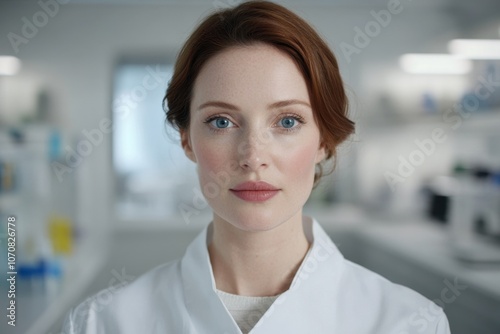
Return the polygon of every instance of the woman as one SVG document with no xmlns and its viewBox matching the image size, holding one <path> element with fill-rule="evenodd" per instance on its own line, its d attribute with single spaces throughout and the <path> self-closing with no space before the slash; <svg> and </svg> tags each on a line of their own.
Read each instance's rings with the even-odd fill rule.
<svg viewBox="0 0 500 334">
<path fill-rule="evenodd" d="M 302 208 L 322 175 L 322 164 L 335 156 L 337 147 L 354 132 L 354 123 L 347 118 L 347 101 L 335 57 L 324 42 L 308 24 L 287 9 L 273 3 L 252 1 L 213 14 L 204 20 L 189 38 L 179 54 L 172 79 L 166 94 L 167 119 L 180 133 L 182 146 L 188 158 L 196 164 L 201 189 L 213 211 L 213 220 L 191 244 L 182 259 L 158 267 L 116 292 L 108 305 L 98 305 L 97 298 L 92 298 L 71 312 L 66 323 L 67 332 L 74 333 L 369 333 L 449 333 L 448 321 L 442 309 L 412 290 L 395 284 L 372 272 L 345 259 L 321 227 L 313 218 L 302 215 Z"/>
</svg>

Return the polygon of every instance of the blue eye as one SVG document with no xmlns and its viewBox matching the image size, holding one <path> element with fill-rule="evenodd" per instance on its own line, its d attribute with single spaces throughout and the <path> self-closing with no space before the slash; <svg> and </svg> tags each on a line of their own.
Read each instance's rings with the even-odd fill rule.
<svg viewBox="0 0 500 334">
<path fill-rule="evenodd" d="M 292 117 L 286 117 L 281 120 L 281 125 L 285 128 L 292 128 L 294 125 L 296 120 Z"/>
<path fill-rule="evenodd" d="M 211 124 L 215 129 L 224 129 L 229 127 L 231 123 L 227 118 L 218 116 L 215 116 L 206 121 L 206 122 Z"/>
</svg>

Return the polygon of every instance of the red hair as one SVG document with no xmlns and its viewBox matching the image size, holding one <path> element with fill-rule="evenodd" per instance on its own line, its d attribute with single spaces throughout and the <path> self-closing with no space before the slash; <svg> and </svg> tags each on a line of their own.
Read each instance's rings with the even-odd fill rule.
<svg viewBox="0 0 500 334">
<path fill-rule="evenodd" d="M 336 58 L 325 42 L 309 24 L 293 12 L 280 5 L 265 1 L 247 1 L 235 7 L 214 12 L 202 21 L 183 46 L 177 58 L 172 78 L 163 101 L 163 107 L 166 112 L 166 120 L 177 130 L 188 130 L 190 122 L 190 104 L 195 80 L 202 67 L 210 58 L 231 47 L 249 45 L 260 42 L 269 44 L 288 54 L 298 66 L 306 82 L 315 121 L 320 131 L 321 140 L 326 152 L 326 160 L 336 156 L 336 148 L 354 132 L 354 123 L 347 116 L 348 102 Z M 315 174 L 314 188 L 323 174 L 322 164 L 318 164 L 318 170 Z M 336 160 L 330 172 L 334 171 Z M 166 101 L 168 108 L 164 107 Z"/>
</svg>

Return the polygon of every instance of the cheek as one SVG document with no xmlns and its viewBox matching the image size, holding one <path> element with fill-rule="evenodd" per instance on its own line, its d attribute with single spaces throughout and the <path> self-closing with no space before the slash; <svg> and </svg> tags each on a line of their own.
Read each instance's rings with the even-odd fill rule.
<svg viewBox="0 0 500 334">
<path fill-rule="evenodd" d="M 306 178 L 313 177 L 315 169 L 315 165 L 316 147 L 310 146 L 302 146 L 290 151 L 286 157 L 286 166 L 289 174 L 293 175 L 298 179 L 302 179 Z"/>
<path fill-rule="evenodd" d="M 203 185 L 217 178 L 215 177 L 225 171 L 229 171 L 232 166 L 230 163 L 232 157 L 229 152 L 230 152 L 229 148 L 226 148 L 222 145 L 214 145 L 205 140 L 206 141 L 200 140 L 198 145 L 193 149 L 196 156 L 200 180 Z"/>
</svg>

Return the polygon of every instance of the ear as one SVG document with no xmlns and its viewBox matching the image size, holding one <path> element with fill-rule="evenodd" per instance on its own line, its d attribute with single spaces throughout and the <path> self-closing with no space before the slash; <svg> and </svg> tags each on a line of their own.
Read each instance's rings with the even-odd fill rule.
<svg viewBox="0 0 500 334">
<path fill-rule="evenodd" d="M 192 148 L 189 132 L 189 128 L 185 130 L 180 130 L 181 142 L 181 144 L 186 156 L 192 161 L 196 164 L 196 157 Z"/>
<path fill-rule="evenodd" d="M 317 164 L 321 162 L 325 159 L 327 154 L 326 153 L 326 149 L 324 143 L 321 143 L 319 147 L 317 152 L 316 159 L 315 163 Z"/>
</svg>

